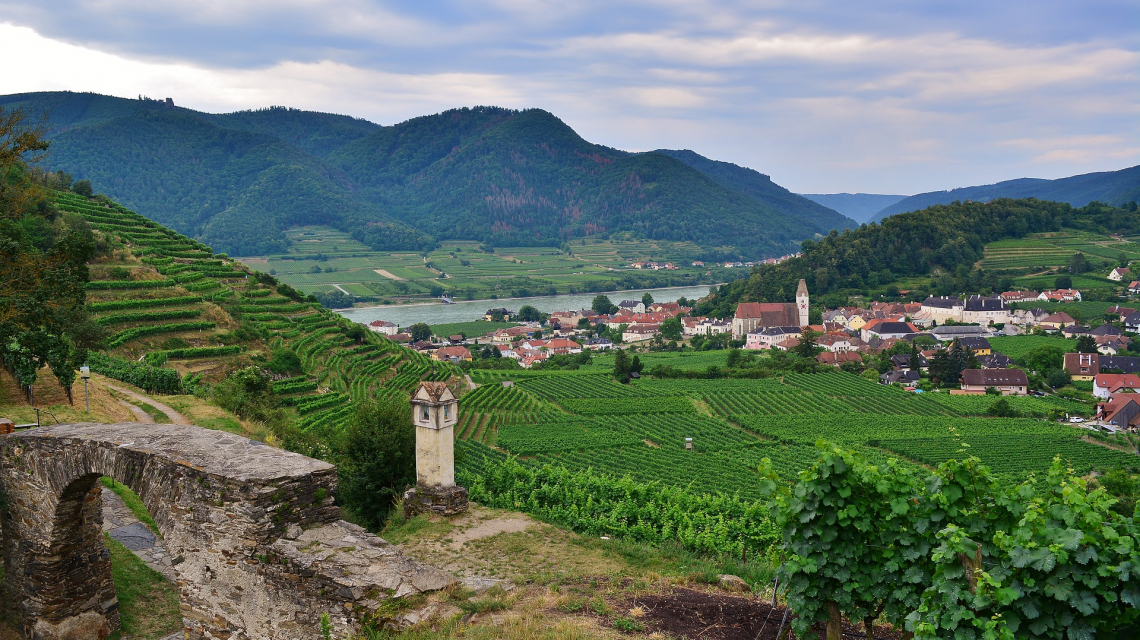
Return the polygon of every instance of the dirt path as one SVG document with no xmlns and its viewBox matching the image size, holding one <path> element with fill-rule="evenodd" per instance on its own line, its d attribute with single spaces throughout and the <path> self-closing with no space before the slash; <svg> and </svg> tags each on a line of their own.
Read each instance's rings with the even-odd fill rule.
<svg viewBox="0 0 1140 640">
<path fill-rule="evenodd" d="M 147 403 L 166 414 L 174 424 L 185 425 L 193 424 L 188 418 L 167 405 L 149 397 L 121 387 L 108 383 L 104 383 L 105 387 L 130 397 L 138 401 Z M 154 422 L 148 414 L 146 422 Z M 143 411 L 139 408 L 135 407 L 131 410 L 138 415 L 134 410 Z"/>
<path fill-rule="evenodd" d="M 119 403 L 133 413 L 136 418 L 136 422 L 145 423 L 149 424 L 154 422 L 154 418 L 141 408 L 125 400 L 120 400 Z"/>
<path fill-rule="evenodd" d="M 374 269 L 373 271 L 379 275 L 392 280 L 397 281 L 404 281 L 406 278 L 399 277 L 384 269 Z"/>
</svg>

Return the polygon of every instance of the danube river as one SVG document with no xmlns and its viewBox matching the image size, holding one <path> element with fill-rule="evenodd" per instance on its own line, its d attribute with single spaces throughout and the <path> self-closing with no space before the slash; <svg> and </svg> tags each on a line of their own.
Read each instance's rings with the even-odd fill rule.
<svg viewBox="0 0 1140 640">
<path fill-rule="evenodd" d="M 392 322 L 402 327 L 422 322 L 430 325 L 473 321 L 481 319 L 487 309 L 502 307 L 515 311 L 525 305 L 530 305 L 543 312 L 589 308 L 596 293 L 585 293 L 523 298 L 503 298 L 496 300 L 463 301 L 450 304 L 436 302 L 430 303 L 382 306 L 337 310 L 338 313 L 353 321 L 366 324 L 377 319 Z M 623 300 L 641 300 L 644 293 L 649 292 L 657 302 L 672 302 L 684 297 L 690 300 L 706 296 L 711 288 L 708 284 L 694 287 L 681 287 L 658 289 L 604 292 L 615 305 Z"/>
</svg>

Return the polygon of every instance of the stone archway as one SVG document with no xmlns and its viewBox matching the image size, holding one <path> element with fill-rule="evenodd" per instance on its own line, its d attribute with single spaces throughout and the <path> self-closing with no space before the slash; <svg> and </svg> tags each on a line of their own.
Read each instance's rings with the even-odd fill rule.
<svg viewBox="0 0 1140 640">
<path fill-rule="evenodd" d="M 108 555 L 101 533 L 100 475 L 113 477 L 140 496 L 162 533 L 177 574 L 185 631 L 190 639 L 283 640 L 319 638 L 321 614 L 327 613 L 338 633 L 358 628 L 360 618 L 376 608 L 382 599 L 442 588 L 455 580 L 451 575 L 409 559 L 385 541 L 341 520 L 331 497 L 337 484 L 334 466 L 225 432 L 180 425 L 82 423 L 44 427 L 0 437 L 0 485 L 5 503 L 2 516 L 7 608 L 30 640 L 89 640 L 103 638 L 120 623 Z"/>
</svg>

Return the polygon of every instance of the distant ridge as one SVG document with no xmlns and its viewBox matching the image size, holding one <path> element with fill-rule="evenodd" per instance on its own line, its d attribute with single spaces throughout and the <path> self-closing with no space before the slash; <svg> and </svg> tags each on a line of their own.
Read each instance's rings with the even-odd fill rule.
<svg viewBox="0 0 1140 640">
<path fill-rule="evenodd" d="M 573 238 L 619 236 L 692 243 L 692 257 L 754 259 L 797 251 L 803 241 L 855 224 L 838 213 L 792 193 L 756 171 L 678 151 L 632 153 L 588 142 L 554 115 L 541 109 L 459 108 L 384 127 L 358 118 L 277 107 L 226 114 L 208 114 L 180 107 L 172 100 L 126 99 L 90 93 L 48 92 L 0 96 L 0 107 L 22 107 L 32 114 L 49 113 L 51 147 L 48 166 L 92 181 L 95 189 L 149 215 L 156 221 L 232 255 L 280 253 L 288 246 L 284 230 L 309 223 L 335 227 L 377 250 L 425 250 L 451 239 L 476 240 L 499 246 L 557 246 Z"/>
<path fill-rule="evenodd" d="M 835 210 L 861 224 L 867 222 L 880 211 L 904 199 L 906 195 L 892 195 L 857 193 L 836 193 L 834 194 L 801 194 L 803 197 Z"/>
<path fill-rule="evenodd" d="M 1082 207 L 1090 202 L 1097 201 L 1116 206 L 1140 199 L 1140 165 L 1116 171 L 1084 174 L 1052 180 L 1028 178 L 1010 180 L 988 185 L 958 188 L 952 190 L 923 193 L 908 197 L 879 211 L 870 221 L 877 222 L 894 214 L 919 210 L 938 204 L 949 204 L 955 201 L 987 201 L 998 198 L 1034 198 L 1067 203 L 1075 207 Z"/>
</svg>

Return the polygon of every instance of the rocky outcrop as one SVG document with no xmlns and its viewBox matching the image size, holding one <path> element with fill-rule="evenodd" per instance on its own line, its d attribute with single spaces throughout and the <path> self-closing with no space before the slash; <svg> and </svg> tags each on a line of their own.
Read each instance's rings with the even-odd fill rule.
<svg viewBox="0 0 1140 640">
<path fill-rule="evenodd" d="M 0 437 L 0 487 L 4 492 L 3 539 L 7 605 L 29 638 L 48 640 L 100 639 L 120 626 L 108 555 L 102 538 L 100 476 L 111 476 L 139 494 L 162 534 L 177 579 L 186 634 L 191 639 L 299 640 L 320 637 L 321 614 L 327 614 L 337 635 L 352 630 L 385 599 L 442 588 L 455 580 L 451 575 L 412 560 L 381 539 L 341 520 L 331 497 L 337 485 L 334 466 L 224 432 L 183 425 L 81 423 L 45 427 Z"/>
</svg>

